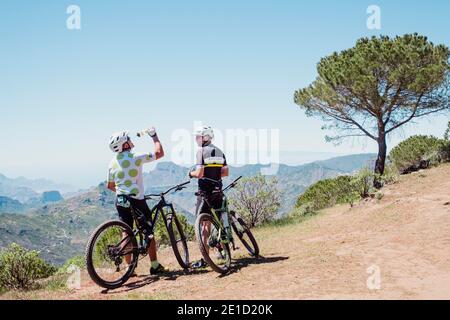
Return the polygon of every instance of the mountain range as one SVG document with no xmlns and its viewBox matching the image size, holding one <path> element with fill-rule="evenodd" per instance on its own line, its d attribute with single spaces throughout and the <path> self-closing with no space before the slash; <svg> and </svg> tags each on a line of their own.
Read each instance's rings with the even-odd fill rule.
<svg viewBox="0 0 450 320">
<path fill-rule="evenodd" d="M 114 206 L 114 194 L 106 189 L 105 182 L 66 199 L 59 199 L 57 193 L 46 194 L 56 201 L 43 203 L 24 209 L 10 185 L 7 195 L 3 195 L 1 186 L 6 177 L 0 175 L 0 209 L 2 200 L 15 209 L 0 215 L 0 248 L 15 242 L 29 249 L 40 250 L 43 258 L 56 264 L 62 264 L 67 259 L 77 254 L 82 254 L 89 235 L 96 226 L 109 219 L 116 218 L 116 214 Z M 276 175 L 280 189 L 283 193 L 283 205 L 279 212 L 281 216 L 292 208 L 298 196 L 310 185 L 320 180 L 344 174 L 350 174 L 359 169 L 366 166 L 373 166 L 375 154 L 359 154 L 330 159 L 297 166 L 280 165 Z M 188 169 L 170 162 L 160 162 L 155 169 L 144 174 L 144 182 L 147 193 L 156 193 L 177 184 L 188 180 L 187 173 Z M 187 189 L 169 196 L 168 200 L 173 202 L 178 212 L 185 215 L 190 222 L 194 223 L 194 212 L 196 200 L 193 194 L 196 187 L 195 183 L 191 183 Z M 241 175 L 248 177 L 259 174 L 265 166 L 257 164 L 230 168 L 231 176 L 224 180 L 224 184 Z M 18 183 L 17 188 L 20 198 L 29 200 L 44 195 L 39 193 L 43 188 L 34 190 L 30 188 L 33 197 L 28 198 L 23 194 L 26 186 Z M 21 214 L 16 214 L 22 210 L 26 210 Z M 47 182 L 46 186 L 53 186 Z"/>
<path fill-rule="evenodd" d="M 59 184 L 47 179 L 28 179 L 24 177 L 13 178 L 9 178 L 2 174 L 0 174 L 0 195 L 2 198 L 0 201 L 0 213 L 6 212 L 9 213 L 21 213 L 32 208 L 44 205 L 49 202 L 64 200 L 61 194 L 74 192 L 75 188 L 65 184 Z"/>
</svg>

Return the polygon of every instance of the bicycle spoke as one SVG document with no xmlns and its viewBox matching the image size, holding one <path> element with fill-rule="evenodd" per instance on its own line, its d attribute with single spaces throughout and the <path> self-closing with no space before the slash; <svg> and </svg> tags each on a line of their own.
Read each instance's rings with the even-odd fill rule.
<svg viewBox="0 0 450 320">
<path fill-rule="evenodd" d="M 131 255 L 137 248 L 129 248 L 130 244 L 130 240 L 129 237 L 123 237 L 124 230 L 117 226 L 113 226 L 104 230 L 97 238 L 93 248 L 93 266 L 97 274 L 102 280 L 112 282 L 122 278 L 129 268 L 127 261 L 127 257 L 131 262 Z"/>
<path fill-rule="evenodd" d="M 201 242 L 201 250 L 204 257 L 207 262 L 212 268 L 218 272 L 222 273 L 227 271 L 231 263 L 231 259 L 228 246 L 221 241 L 220 236 L 220 230 L 218 226 L 212 221 L 212 217 L 205 215 L 202 221 L 201 219 L 198 225 L 199 230 L 198 230 L 200 237 L 199 241 Z"/>
</svg>

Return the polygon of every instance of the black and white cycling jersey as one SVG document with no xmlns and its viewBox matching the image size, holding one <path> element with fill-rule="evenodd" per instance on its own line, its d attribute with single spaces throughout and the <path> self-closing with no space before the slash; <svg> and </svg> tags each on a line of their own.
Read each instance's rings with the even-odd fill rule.
<svg viewBox="0 0 450 320">
<path fill-rule="evenodd" d="M 214 144 L 210 143 L 200 148 L 197 153 L 197 160 L 196 162 L 197 168 L 204 167 L 204 177 L 212 180 L 221 181 L 221 173 L 223 167 L 227 166 L 226 158 L 223 152 L 217 147 Z M 222 186 L 221 183 L 215 184 L 212 182 L 205 179 L 199 179 L 199 190 L 208 192 L 212 192 L 214 190 L 220 190 Z"/>
</svg>

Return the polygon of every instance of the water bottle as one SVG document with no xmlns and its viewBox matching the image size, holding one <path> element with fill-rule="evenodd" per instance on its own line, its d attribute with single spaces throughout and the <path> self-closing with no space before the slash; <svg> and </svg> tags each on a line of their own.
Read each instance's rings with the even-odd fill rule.
<svg viewBox="0 0 450 320">
<path fill-rule="evenodd" d="M 148 134 L 149 136 L 153 137 L 156 133 L 155 128 L 150 128 L 142 130 L 138 132 L 137 131 L 137 136 L 141 138 L 142 137 Z"/>
</svg>

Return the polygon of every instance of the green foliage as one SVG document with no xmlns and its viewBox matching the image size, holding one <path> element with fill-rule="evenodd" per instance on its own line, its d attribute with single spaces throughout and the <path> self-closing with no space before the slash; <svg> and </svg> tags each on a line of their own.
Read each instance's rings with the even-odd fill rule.
<svg viewBox="0 0 450 320">
<path fill-rule="evenodd" d="M 355 182 L 355 178 L 351 176 L 339 176 L 335 178 L 322 180 L 312 185 L 298 198 L 296 206 L 298 208 L 305 208 L 305 214 L 310 213 L 341 203 L 351 203 L 360 198 L 358 192 L 362 191 L 360 183 Z"/>
<path fill-rule="evenodd" d="M 32 289 L 38 279 L 46 278 L 55 273 L 56 268 L 40 258 L 38 252 L 33 250 L 29 251 L 14 243 L 0 252 L 0 287 L 10 290 L 27 290 Z"/>
<path fill-rule="evenodd" d="M 450 160 L 450 140 L 443 140 L 441 145 L 440 152 L 440 158 L 441 162 L 449 162 Z"/>
<path fill-rule="evenodd" d="M 94 264 L 100 264 L 111 261 L 108 254 L 108 247 L 110 246 L 119 244 L 122 238 L 122 228 L 117 226 L 113 226 L 115 227 L 110 227 L 103 231 L 97 240 L 93 252 L 93 256 Z"/>
<path fill-rule="evenodd" d="M 352 177 L 351 184 L 352 190 L 349 192 L 353 193 L 353 197 L 349 200 L 355 199 L 364 198 L 368 197 L 373 190 L 373 182 L 376 175 L 367 167 L 360 170 L 356 175 Z"/>
<path fill-rule="evenodd" d="M 379 191 L 375 193 L 375 198 L 378 200 L 380 200 L 384 197 L 384 193 L 380 191 Z"/>
<path fill-rule="evenodd" d="M 54 275 L 46 279 L 45 279 L 39 284 L 39 288 L 42 289 L 49 291 L 63 290 L 67 290 L 68 289 L 67 285 L 67 281 L 68 281 L 70 275 L 67 273 L 59 273 L 59 272 Z"/>
<path fill-rule="evenodd" d="M 386 165 L 384 173 L 382 177 L 381 178 L 381 183 L 384 185 L 389 184 L 393 184 L 397 182 L 398 182 L 399 176 L 400 175 L 399 171 L 395 165 L 391 163 L 390 163 Z"/>
<path fill-rule="evenodd" d="M 441 148 L 440 149 L 443 161 L 448 162 L 450 161 L 450 120 L 447 125 L 447 128 L 444 134 L 444 135 Z"/>
<path fill-rule="evenodd" d="M 55 274 L 48 278 L 44 280 L 40 283 L 40 287 L 48 291 L 61 290 L 68 290 L 67 284 L 70 276 L 75 272 L 77 268 L 82 269 L 86 269 L 85 256 L 77 255 L 67 260 L 64 265 L 59 268 Z"/>
<path fill-rule="evenodd" d="M 392 149 L 389 155 L 389 159 L 402 174 L 411 172 L 420 169 L 424 169 L 447 160 L 450 154 L 448 144 L 445 140 L 442 140 L 432 136 L 417 135 L 409 138 L 399 143 L 396 147 Z"/>
<path fill-rule="evenodd" d="M 290 213 L 285 216 L 281 218 L 268 221 L 265 222 L 259 225 L 257 228 L 262 229 L 273 228 L 277 228 L 289 225 L 301 223 L 313 216 L 309 214 L 305 214 L 303 211 L 299 211 L 298 208 L 294 208 Z"/>
<path fill-rule="evenodd" d="M 255 176 L 241 179 L 229 197 L 229 204 L 230 208 L 236 211 L 250 227 L 254 227 L 263 223 L 274 219 L 280 207 L 281 197 L 281 193 L 278 187 L 278 182 L 276 178 L 268 179 L 264 176 L 260 174 Z"/>
<path fill-rule="evenodd" d="M 62 267 L 58 269 L 57 273 L 64 274 L 70 272 L 70 268 L 73 266 L 77 267 L 81 269 L 85 269 L 86 268 L 86 264 L 85 257 L 80 255 L 77 255 L 67 260 Z"/>
<path fill-rule="evenodd" d="M 447 125 L 447 128 L 444 134 L 444 140 L 449 141 L 450 139 L 450 120 Z"/>
<path fill-rule="evenodd" d="M 397 126 L 403 119 L 407 119 L 410 115 L 409 110 L 416 109 L 413 117 L 439 109 L 448 109 L 448 90 L 447 83 L 449 75 L 449 68 L 448 59 L 450 55 L 449 49 L 444 45 L 435 45 L 425 37 L 417 34 L 409 34 L 392 38 L 385 36 L 359 39 L 354 47 L 321 59 L 317 67 L 318 77 L 314 83 L 308 87 L 295 92 L 294 99 L 295 103 L 306 109 L 307 115 L 319 115 L 326 119 L 338 122 L 324 127 L 328 129 L 341 129 L 351 133 L 352 129 L 369 131 L 372 126 L 367 124 L 362 128 L 353 123 L 363 119 L 370 121 L 377 121 L 377 116 L 382 115 L 387 124 L 386 131 Z M 374 130 L 372 136 L 377 136 L 378 132 Z M 356 114 L 362 118 L 351 117 Z M 417 105 L 413 103 L 418 101 Z"/>
<path fill-rule="evenodd" d="M 375 176 L 383 185 L 396 182 L 398 178 L 398 173 L 395 167 L 388 165 L 385 170 L 385 174 L 381 176 L 374 174 L 371 169 L 367 168 L 362 169 L 352 176 L 339 176 L 335 178 L 322 180 L 310 186 L 303 194 L 298 197 L 296 207 L 292 214 L 296 216 L 305 216 L 325 208 L 331 207 L 338 204 L 348 203 L 352 205 L 357 201 L 375 194 L 374 181 Z"/>
</svg>

